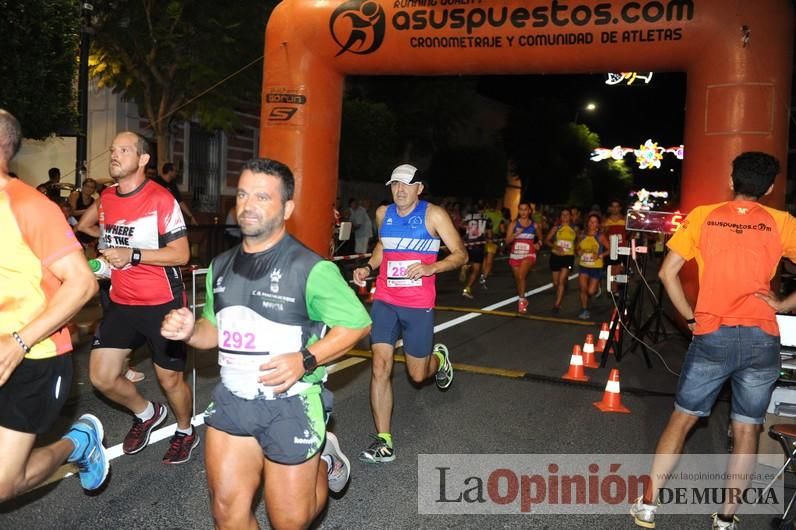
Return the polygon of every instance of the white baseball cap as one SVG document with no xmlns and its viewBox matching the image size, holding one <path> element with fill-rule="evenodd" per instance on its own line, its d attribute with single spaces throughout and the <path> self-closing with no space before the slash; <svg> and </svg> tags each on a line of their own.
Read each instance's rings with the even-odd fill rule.
<svg viewBox="0 0 796 530">
<path fill-rule="evenodd" d="M 401 182 L 410 185 L 419 184 L 423 183 L 419 179 L 415 179 L 418 169 L 410 164 L 402 164 L 395 168 L 392 173 L 390 178 L 385 185 L 389 185 L 393 182 Z"/>
</svg>

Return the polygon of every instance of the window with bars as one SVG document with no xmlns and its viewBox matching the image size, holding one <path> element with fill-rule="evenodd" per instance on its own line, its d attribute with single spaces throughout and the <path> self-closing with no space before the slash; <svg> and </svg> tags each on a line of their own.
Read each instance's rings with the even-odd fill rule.
<svg viewBox="0 0 796 530">
<path fill-rule="evenodd" d="M 188 187 L 193 209 L 200 212 L 217 212 L 220 205 L 220 185 L 222 176 L 223 160 L 223 131 L 207 131 L 200 128 L 198 124 L 191 122 L 189 134 L 188 157 Z"/>
</svg>

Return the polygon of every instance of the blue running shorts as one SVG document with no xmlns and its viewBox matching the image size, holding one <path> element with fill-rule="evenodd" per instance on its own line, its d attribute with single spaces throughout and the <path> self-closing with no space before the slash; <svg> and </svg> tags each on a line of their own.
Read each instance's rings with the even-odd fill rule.
<svg viewBox="0 0 796 530">
<path fill-rule="evenodd" d="M 393 305 L 376 299 L 371 308 L 372 327 L 371 332 L 371 340 L 373 344 L 382 343 L 394 346 L 400 336 L 403 340 L 403 348 L 405 353 L 413 357 L 422 358 L 426 357 L 432 353 L 434 328 L 434 313 L 433 308 L 410 308 Z"/>
</svg>

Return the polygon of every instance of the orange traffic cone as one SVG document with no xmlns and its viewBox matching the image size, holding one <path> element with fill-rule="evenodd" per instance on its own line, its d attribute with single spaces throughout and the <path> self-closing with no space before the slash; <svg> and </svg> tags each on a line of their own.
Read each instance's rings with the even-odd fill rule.
<svg viewBox="0 0 796 530">
<path fill-rule="evenodd" d="M 608 322 L 603 322 L 600 330 L 598 336 L 598 340 L 594 350 L 598 353 L 603 353 L 607 342 L 609 338 L 610 334 L 610 328 Z"/>
<path fill-rule="evenodd" d="M 589 380 L 589 377 L 584 374 L 583 361 L 581 353 L 581 349 L 579 345 L 574 345 L 568 372 L 562 376 L 562 379 L 580 382 L 585 382 Z"/>
<path fill-rule="evenodd" d="M 618 369 L 612 369 L 610 373 L 608 381 L 607 381 L 602 401 L 593 403 L 597 408 L 604 412 L 630 413 L 629 409 L 628 409 L 621 404 L 619 373 Z"/>
<path fill-rule="evenodd" d="M 584 367 L 589 368 L 599 368 L 599 364 L 596 360 L 594 353 L 595 353 L 594 338 L 593 334 L 587 334 L 585 340 L 582 350 L 583 354 L 583 363 Z"/>
</svg>

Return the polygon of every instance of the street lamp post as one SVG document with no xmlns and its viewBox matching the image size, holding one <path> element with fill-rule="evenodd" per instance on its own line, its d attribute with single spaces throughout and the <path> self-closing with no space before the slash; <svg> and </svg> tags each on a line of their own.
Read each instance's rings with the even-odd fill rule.
<svg viewBox="0 0 796 530">
<path fill-rule="evenodd" d="M 91 14 L 94 5 L 84 1 L 81 5 L 82 20 L 81 25 L 81 35 L 78 77 L 78 98 L 79 128 L 76 138 L 76 153 L 75 186 L 79 188 L 85 175 L 87 160 L 87 140 L 88 88 L 88 66 L 90 43 L 90 35 L 93 31 L 91 27 Z"/>
</svg>

